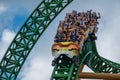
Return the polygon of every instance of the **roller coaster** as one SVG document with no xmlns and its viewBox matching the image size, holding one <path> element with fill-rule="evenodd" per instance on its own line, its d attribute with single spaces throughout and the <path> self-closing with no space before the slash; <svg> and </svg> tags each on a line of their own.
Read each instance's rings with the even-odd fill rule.
<svg viewBox="0 0 120 80">
<path fill-rule="evenodd" d="M 54 67 L 53 71 L 51 75 L 51 79 L 49 80 L 80 80 L 81 78 L 90 79 L 105 79 L 120 80 L 120 74 L 119 76 L 120 70 L 120 64 L 113 62 L 102 57 L 98 54 L 95 41 L 96 39 L 94 28 L 91 33 L 91 26 L 89 30 L 86 30 L 86 33 L 83 40 L 81 44 L 78 39 L 78 42 L 74 41 L 71 41 L 71 39 L 65 39 L 61 41 L 59 41 L 56 38 L 52 46 L 52 55 L 53 55 L 55 59 L 51 62 Z M 43 0 L 36 8 L 31 14 L 25 22 L 21 28 L 18 32 L 13 40 L 10 45 L 2 59 L 0 63 L 0 80 L 16 80 L 19 73 L 29 54 L 36 43 L 43 33 L 47 28 L 50 24 L 64 8 L 68 6 L 74 0 Z M 89 73 L 82 72 L 84 65 L 86 65 L 95 73 Z M 62 50 L 64 50 L 64 54 L 63 52 Z M 87 33 L 87 31 L 88 31 L 90 32 Z M 89 35 L 86 34 L 90 33 L 89 34 Z M 66 52 L 70 51 L 69 52 L 69 53 Z M 82 44 L 82 48 L 81 46 Z"/>
</svg>

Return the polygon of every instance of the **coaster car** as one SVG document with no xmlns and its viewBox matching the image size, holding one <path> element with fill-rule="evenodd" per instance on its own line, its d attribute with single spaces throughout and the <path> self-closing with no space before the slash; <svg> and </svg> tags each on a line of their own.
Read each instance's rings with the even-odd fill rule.
<svg viewBox="0 0 120 80">
<path fill-rule="evenodd" d="M 78 44 L 74 42 L 54 42 L 54 44 L 52 46 L 52 54 L 56 60 L 61 54 L 64 54 L 70 58 L 72 59 L 73 57 L 77 56 L 80 52 L 80 48 Z"/>
</svg>

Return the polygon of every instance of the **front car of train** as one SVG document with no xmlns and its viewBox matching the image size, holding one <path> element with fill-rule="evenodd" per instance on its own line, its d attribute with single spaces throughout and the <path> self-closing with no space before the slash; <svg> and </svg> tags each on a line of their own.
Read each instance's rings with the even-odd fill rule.
<svg viewBox="0 0 120 80">
<path fill-rule="evenodd" d="M 100 18 L 100 13 L 98 13 L 98 16 L 96 12 L 92 12 L 92 10 L 90 10 L 86 12 L 80 12 L 78 13 L 77 11 L 73 10 L 72 13 L 66 13 L 65 19 L 64 21 L 60 21 L 57 31 L 56 36 L 55 34 L 54 42 L 52 46 L 52 54 L 55 59 L 53 60 L 55 60 L 61 55 L 65 55 L 71 59 L 72 59 L 80 54 L 81 51 L 84 43 L 87 39 L 89 35 L 94 35 L 95 37 L 95 32 L 96 34 L 98 27 L 97 29 L 97 24 L 99 24 L 97 20 Z"/>
<path fill-rule="evenodd" d="M 73 58 L 73 56 L 77 56 L 79 54 L 80 50 L 80 49 L 79 45 L 73 42 L 55 42 L 52 46 L 52 55 L 56 58 L 57 58 L 62 54 L 64 54 L 68 56 L 69 58 Z"/>
</svg>

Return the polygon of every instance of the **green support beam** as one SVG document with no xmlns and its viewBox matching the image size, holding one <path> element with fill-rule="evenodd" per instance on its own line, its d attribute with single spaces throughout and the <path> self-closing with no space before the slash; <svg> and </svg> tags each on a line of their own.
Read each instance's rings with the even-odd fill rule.
<svg viewBox="0 0 120 80">
<path fill-rule="evenodd" d="M 101 73 L 120 73 L 120 64 L 113 62 L 104 58 L 100 56 L 99 55 L 97 51 L 95 41 L 90 42 L 86 43 L 89 44 L 86 46 L 91 45 L 92 49 L 91 47 L 91 50 L 88 51 L 92 51 L 92 52 L 87 61 L 86 62 L 87 66 L 91 68 L 94 72 Z"/>
<path fill-rule="evenodd" d="M 20 71 L 20 70 L 24 63 L 27 58 L 27 57 L 34 46 L 35 44 L 43 33 L 47 28 L 49 25 L 62 10 L 69 4 L 74 0 L 43 0 L 37 7 L 26 21 L 21 28 L 10 45 L 3 58 L 1 62 L 0 63 L 0 80 L 16 80 L 17 76 Z"/>
<path fill-rule="evenodd" d="M 120 64 L 113 62 L 104 58 L 100 56 L 99 55 L 97 51 L 96 45 L 95 41 L 89 41 L 85 43 L 86 47 L 86 50 L 84 51 L 91 51 L 91 53 L 85 63 L 87 63 L 85 64 L 95 72 L 98 73 L 120 73 Z"/>
</svg>

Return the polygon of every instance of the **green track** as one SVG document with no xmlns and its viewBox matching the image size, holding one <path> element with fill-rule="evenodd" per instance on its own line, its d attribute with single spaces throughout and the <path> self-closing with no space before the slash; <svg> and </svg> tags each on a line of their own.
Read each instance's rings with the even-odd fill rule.
<svg viewBox="0 0 120 80">
<path fill-rule="evenodd" d="M 90 36 L 84 44 L 82 51 L 78 57 L 79 57 L 80 64 L 78 65 L 80 66 L 76 66 L 75 63 L 73 63 L 69 64 L 69 63 L 71 60 L 72 59 L 67 60 L 69 59 L 66 60 L 66 58 L 65 61 L 62 61 L 62 63 L 57 62 L 54 68 L 51 78 L 51 80 L 75 80 L 79 77 L 78 76 L 80 69 L 81 68 L 83 63 L 87 65 L 90 69 L 97 73 L 120 73 L 120 64 L 115 63 L 104 58 L 100 56 L 99 55 L 97 51 L 96 46 L 95 40 L 91 40 Z M 64 60 L 64 58 L 62 59 L 58 58 L 58 60 L 56 61 L 63 60 Z M 68 68 L 68 64 L 70 65 Z M 67 73 L 67 74 L 64 73 L 68 72 Z"/>
<path fill-rule="evenodd" d="M 37 7 L 29 17 L 23 25 L 17 34 L 14 39 L 11 43 L 6 52 L 0 63 L 0 80 L 16 80 L 19 73 L 22 67 L 30 52 L 38 40 L 42 35 L 49 25 L 57 16 L 66 6 L 70 4 L 73 0 L 43 0 Z M 51 80 L 76 80 L 79 72 L 79 70 L 83 63 L 84 63 L 89 67 L 95 72 L 114 73 L 119 73 L 120 71 L 120 65 L 99 56 L 96 49 L 95 42 L 88 39 L 87 43 L 86 41 L 85 43 L 81 54 L 78 56 L 80 63 L 79 65 L 74 64 L 68 57 L 66 60 L 66 56 L 59 57 L 57 61 L 58 61 L 54 68 L 51 78 Z M 88 53 L 91 51 L 92 51 L 92 53 Z"/>
<path fill-rule="evenodd" d="M 97 51 L 95 42 L 90 42 L 92 43 L 88 43 L 92 46 L 92 55 L 91 53 L 90 57 L 88 61 L 86 61 L 86 65 L 94 71 L 94 72 L 99 73 L 120 73 L 120 64 L 113 62 L 104 58 L 100 56 L 99 55 Z"/>
</svg>

